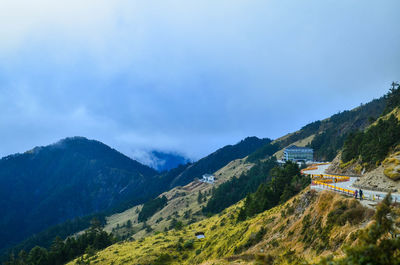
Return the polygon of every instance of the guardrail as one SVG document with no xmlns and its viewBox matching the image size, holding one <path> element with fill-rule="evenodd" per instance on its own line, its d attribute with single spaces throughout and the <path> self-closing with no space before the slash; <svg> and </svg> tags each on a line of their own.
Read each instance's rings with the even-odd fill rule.
<svg viewBox="0 0 400 265">
<path fill-rule="evenodd" d="M 337 191 L 344 193 L 348 195 L 354 196 L 355 191 L 347 189 L 335 186 L 335 185 L 326 184 L 326 183 L 319 181 L 313 181 L 313 184 L 318 185 L 324 186 L 328 188 L 329 189 Z"/>
<path fill-rule="evenodd" d="M 324 177 L 322 178 L 335 179 L 341 182 L 348 181 L 350 180 L 350 177 L 346 176 L 333 175 L 327 174 L 320 174 L 322 175 L 318 175 L 320 176 Z"/>
<path fill-rule="evenodd" d="M 319 168 L 317 167 L 309 167 L 304 169 L 303 170 L 302 168 L 301 173 L 303 173 L 303 171 L 315 170 Z"/>
<path fill-rule="evenodd" d="M 329 162 L 324 162 L 326 163 L 322 163 L 312 164 L 312 166 L 326 165 L 331 164 L 330 162 Z"/>
<path fill-rule="evenodd" d="M 311 167 L 301 170 L 301 174 L 309 175 L 312 179 L 312 185 L 320 186 L 320 188 L 334 191 L 342 193 L 349 196 L 354 196 L 356 191 L 354 190 L 339 187 L 333 184 L 333 183 L 349 181 L 352 179 L 348 176 L 339 175 L 325 174 L 314 174 L 303 172 L 304 171 L 312 170 L 317 169 L 316 165 L 312 165 Z M 383 200 L 386 194 L 382 192 L 366 191 L 364 189 L 363 198 L 370 201 L 380 202 L 379 201 Z M 400 194 L 392 194 L 392 198 L 393 202 L 398 203 L 400 202 Z"/>
<path fill-rule="evenodd" d="M 330 175 L 328 174 L 310 174 L 312 179 L 320 180 L 329 183 L 338 182 L 342 182 L 349 181 L 350 179 L 350 177 L 346 176 Z"/>
</svg>

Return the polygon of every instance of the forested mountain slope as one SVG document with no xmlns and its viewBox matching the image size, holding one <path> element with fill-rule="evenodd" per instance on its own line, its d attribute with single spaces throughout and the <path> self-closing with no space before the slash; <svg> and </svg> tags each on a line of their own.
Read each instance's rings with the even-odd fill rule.
<svg viewBox="0 0 400 265">
<path fill-rule="evenodd" d="M 321 161 L 331 161 L 342 147 L 347 136 L 352 132 L 365 129 L 368 126 L 380 116 L 384 110 L 386 105 L 386 97 L 382 97 L 374 100 L 366 104 L 363 104 L 352 110 L 340 112 L 324 120 L 314 122 L 304 126 L 300 130 L 277 139 L 273 143 L 277 144 L 281 150 L 294 143 L 303 141 L 305 143 L 299 145 L 307 145 L 313 148 L 314 150 L 315 159 Z M 283 151 L 276 153 L 280 156 Z"/>
<path fill-rule="evenodd" d="M 125 156 L 113 149 L 99 142 L 80 137 L 74 137 L 62 140 L 55 144 L 44 147 L 38 147 L 25 153 L 8 156 L 0 160 L 0 207 L 5 213 L 0 219 L 0 224 L 8 228 L 0 232 L 0 250 L 4 250 L 35 233 L 44 230 L 34 237 L 29 238 L 17 247 L 17 251 L 22 248 L 29 249 L 37 244 L 47 247 L 56 235 L 65 236 L 85 228 L 90 219 L 88 215 L 101 213 L 100 219 L 107 213 L 114 213 L 144 202 L 179 184 L 184 185 L 206 173 L 213 173 L 233 160 L 244 157 L 271 140 L 252 137 L 247 138 L 235 145 L 229 145 L 222 148 L 197 162 L 181 165 L 176 168 L 160 173 Z M 69 222 L 76 217 L 86 217 L 83 219 Z M 53 226 L 65 221 L 69 221 L 64 224 Z"/>
<path fill-rule="evenodd" d="M 142 202 L 160 192 L 163 188 L 163 184 L 156 171 L 129 158 L 102 143 L 81 137 L 67 138 L 49 146 L 37 147 L 30 151 L 5 157 L 0 160 L 0 208 L 1 212 L 0 221 L 0 249 L 17 242 L 34 233 L 53 225 L 75 217 L 82 216 L 116 207 L 123 203 L 129 202 L 135 204 Z M 152 188 L 148 189 L 149 184 Z"/>
</svg>

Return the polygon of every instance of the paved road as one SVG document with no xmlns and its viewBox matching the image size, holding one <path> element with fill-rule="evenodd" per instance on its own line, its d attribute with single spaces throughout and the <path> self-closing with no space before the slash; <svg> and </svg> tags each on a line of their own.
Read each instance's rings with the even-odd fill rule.
<svg viewBox="0 0 400 265">
<path fill-rule="evenodd" d="M 367 190 L 363 189 L 363 193 L 365 197 L 365 199 L 372 201 L 378 201 L 383 199 L 387 194 L 386 192 L 375 191 L 371 190 Z M 359 178 L 354 177 L 350 177 L 350 180 L 345 182 L 340 182 L 332 184 L 330 185 L 335 185 L 335 186 L 355 191 L 355 190 L 359 190 L 358 188 L 354 187 L 353 186 L 354 182 Z M 329 164 L 325 165 L 319 165 L 317 169 L 304 171 L 305 174 L 311 174 L 316 175 L 325 174 L 326 169 L 331 165 Z M 400 194 L 396 193 L 392 193 L 392 197 L 393 201 L 395 201 L 400 202 Z M 311 185 L 312 190 L 313 189 L 320 190 L 327 189 L 326 187 L 322 186 L 315 185 Z"/>
</svg>

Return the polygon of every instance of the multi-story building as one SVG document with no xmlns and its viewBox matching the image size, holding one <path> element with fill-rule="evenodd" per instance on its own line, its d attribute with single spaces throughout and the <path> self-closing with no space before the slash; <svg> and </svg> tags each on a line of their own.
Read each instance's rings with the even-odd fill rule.
<svg viewBox="0 0 400 265">
<path fill-rule="evenodd" d="M 299 147 L 295 145 L 291 145 L 284 150 L 283 158 L 282 158 L 284 161 L 288 161 L 301 162 L 313 161 L 313 149 L 311 148 L 303 147 Z"/>
</svg>

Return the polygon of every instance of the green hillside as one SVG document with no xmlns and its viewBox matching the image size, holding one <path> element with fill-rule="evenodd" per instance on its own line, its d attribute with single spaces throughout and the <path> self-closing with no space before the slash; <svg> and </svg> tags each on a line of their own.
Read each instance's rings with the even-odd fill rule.
<svg viewBox="0 0 400 265">
<path fill-rule="evenodd" d="M 358 201 L 328 192 L 318 193 L 307 190 L 285 203 L 241 222 L 236 221 L 243 201 L 208 219 L 186 226 L 181 229 L 158 233 L 140 240 L 113 245 L 93 255 L 87 255 L 68 264 L 81 264 L 81 262 L 90 262 L 90 264 L 242 264 L 309 264 L 319 262 L 326 264 L 320 258 L 333 259 L 339 264 L 347 264 L 348 260 L 354 257 L 362 257 L 366 260 L 373 261 L 383 257 L 389 261 L 384 264 L 394 264 L 388 262 L 399 261 L 399 257 L 389 248 L 399 243 L 399 239 L 389 239 L 384 243 L 376 243 L 378 238 L 385 237 L 385 233 L 392 229 L 388 227 L 376 230 L 379 225 L 391 219 L 385 219 L 388 211 L 398 212 L 398 208 L 389 204 L 384 205 L 380 208 L 375 216 L 373 211 L 360 205 Z M 365 252 L 368 242 L 372 243 L 369 248 L 376 251 L 376 257 L 371 253 Z M 205 239 L 197 239 L 195 235 L 200 232 L 205 235 Z M 366 226 L 373 219 L 377 220 Z M 352 248 L 343 249 L 346 245 Z M 374 235 L 370 231 L 377 231 Z M 382 249 L 377 249 L 374 244 Z"/>
</svg>

